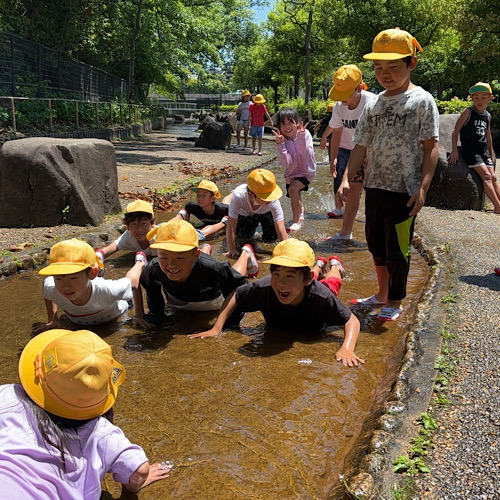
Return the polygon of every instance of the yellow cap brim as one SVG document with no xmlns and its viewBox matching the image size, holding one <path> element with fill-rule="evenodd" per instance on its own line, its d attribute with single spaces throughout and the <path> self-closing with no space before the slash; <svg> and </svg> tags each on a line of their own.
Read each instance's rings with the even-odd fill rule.
<svg viewBox="0 0 500 500">
<path fill-rule="evenodd" d="M 264 201 L 274 201 L 282 197 L 283 196 L 283 192 L 279 186 L 276 186 L 272 192 L 268 193 L 255 193 L 254 191 L 255 196 Z"/>
<path fill-rule="evenodd" d="M 159 249 L 168 251 L 179 252 L 183 252 L 191 250 L 198 247 L 195 245 L 190 245 L 182 244 L 171 242 L 161 242 L 157 243 L 154 243 L 149 246 L 154 249 Z"/>
<path fill-rule="evenodd" d="M 306 264 L 291 257 L 283 255 L 277 256 L 270 258 L 272 259 L 262 261 L 263 264 L 268 264 L 281 266 L 288 267 L 294 267 L 298 268 L 305 267 L 311 267 Z"/>
<path fill-rule="evenodd" d="M 40 275 L 48 275 L 52 276 L 57 275 L 67 275 L 76 273 L 91 267 L 85 264 L 63 263 L 60 264 L 56 263 L 54 264 L 50 264 L 46 267 L 38 271 Z"/>
<path fill-rule="evenodd" d="M 367 54 L 363 56 L 364 59 L 375 60 L 396 60 L 411 56 L 413 57 L 413 54 L 409 53 L 408 54 L 392 53 L 377 53 L 373 52 Z"/>
<path fill-rule="evenodd" d="M 332 86 L 328 94 L 330 99 L 336 101 L 342 101 L 346 100 L 352 95 L 355 90 L 357 86 L 352 89 L 353 90 L 345 91 L 341 92 L 336 89 L 335 86 Z"/>
<path fill-rule="evenodd" d="M 62 406 L 60 402 L 53 399 L 48 391 L 45 391 L 41 383 L 35 375 L 35 359 L 45 348 L 49 344 L 54 341 L 67 334 L 68 330 L 54 329 L 42 333 L 33 338 L 26 346 L 21 354 L 19 362 L 19 374 L 22 386 L 30 398 L 39 406 L 50 413 L 65 418 L 77 420 L 84 420 L 94 418 L 104 414 L 112 407 L 116 399 L 119 385 L 123 382 L 124 377 L 117 379 L 118 385 L 111 384 L 111 390 L 109 395 L 101 404 L 86 409 L 78 408 L 78 409 Z M 118 368 L 124 375 L 125 371 L 121 364 L 114 361 L 113 368 Z"/>
</svg>

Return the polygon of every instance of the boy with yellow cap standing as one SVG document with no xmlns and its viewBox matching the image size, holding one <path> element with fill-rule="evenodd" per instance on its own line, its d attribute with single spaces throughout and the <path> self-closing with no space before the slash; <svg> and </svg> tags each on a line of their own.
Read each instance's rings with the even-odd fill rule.
<svg viewBox="0 0 500 500">
<path fill-rule="evenodd" d="M 380 321 L 392 321 L 398 319 L 402 312 L 401 301 L 406 297 L 406 286 L 410 261 L 410 247 L 413 234 L 415 217 L 425 203 L 426 194 L 432 180 L 438 157 L 439 114 L 434 99 L 429 93 L 411 82 L 411 73 L 417 65 L 416 49 L 422 50 L 419 43 L 410 33 L 397 28 L 382 31 L 374 39 L 371 52 L 363 57 L 374 61 L 375 77 L 386 90 L 367 103 L 357 125 L 353 139 L 355 146 L 349 158 L 347 175 L 343 180 L 339 190 L 346 201 L 350 189 L 349 185 L 366 158 L 364 185 L 365 189 L 366 239 L 375 264 L 379 289 L 374 296 L 352 300 L 355 303 L 370 307 L 385 305 L 377 317 Z"/>
<path fill-rule="evenodd" d="M 459 117 L 452 135 L 452 149 L 449 160 L 452 165 L 458 161 L 459 155 L 457 144 L 459 135 L 461 143 L 461 154 L 468 166 L 476 171 L 482 179 L 485 193 L 494 205 L 494 213 L 500 214 L 500 186 L 497 180 L 494 167 L 496 159 L 491 133 L 491 115 L 486 109 L 488 105 L 493 99 L 491 87 L 488 83 L 478 82 L 468 90 L 472 101 L 472 106 L 465 109 Z"/>
<path fill-rule="evenodd" d="M 108 280 L 97 276 L 101 265 L 92 247 L 82 240 L 72 239 L 57 243 L 51 248 L 49 256 L 49 265 L 38 272 L 42 275 L 49 276 L 44 280 L 43 291 L 48 316 L 47 324 L 37 329 L 37 331 L 58 327 L 59 323 L 57 311 L 60 307 L 72 322 L 81 325 L 95 325 L 107 323 L 117 318 L 130 308 L 128 301 L 132 299 L 132 287 L 138 285 L 141 270 L 147 262 L 143 255 L 136 256 L 135 265 L 127 272 L 126 277 L 116 280 Z"/>
<path fill-rule="evenodd" d="M 367 91 L 367 87 L 362 78 L 362 72 L 355 64 L 341 66 L 335 73 L 332 86 L 329 92 L 329 98 L 337 102 L 333 108 L 331 120 L 325 134 L 331 132 L 330 145 L 330 173 L 334 180 L 334 194 L 336 194 L 341 183 L 348 161 L 351 152 L 354 147 L 352 140 L 356 126 L 366 103 L 376 96 L 372 93 Z M 351 188 L 349 208 L 345 216 L 342 204 L 336 198 L 336 208 L 327 214 L 330 218 L 346 217 L 342 230 L 330 239 L 337 240 L 347 240 L 352 239 L 352 228 L 359 206 L 359 199 L 361 194 L 363 177 L 363 166 L 351 184 Z M 326 143 L 326 137 L 321 139 L 320 147 L 324 147 Z"/>
<path fill-rule="evenodd" d="M 330 256 L 328 260 L 320 257 L 317 262 L 313 251 L 306 242 L 291 238 L 279 243 L 273 251 L 272 258 L 263 262 L 271 265 L 271 274 L 255 282 L 239 287 L 229 301 L 225 303 L 214 326 L 208 331 L 189 336 L 193 338 L 215 337 L 221 332 L 228 317 L 233 311 L 240 312 L 261 311 L 268 326 L 291 333 L 297 333 L 301 335 L 312 335 L 321 332 L 331 325 L 344 325 L 345 338 L 343 344 L 336 354 L 336 359 L 346 366 L 354 366 L 365 361 L 355 355 L 354 350 L 360 330 L 359 321 L 337 297 L 345 271 L 342 264 L 337 256 Z M 320 281 L 315 278 L 327 269 L 326 278 Z"/>
<path fill-rule="evenodd" d="M 259 224 L 262 228 L 262 240 L 267 243 L 279 240 L 281 241 L 287 239 L 287 235 L 283 212 L 279 199 L 284 194 L 277 184 L 274 174 L 268 170 L 259 168 L 254 170 L 247 176 L 247 183 L 235 188 L 229 205 L 228 220 L 226 225 L 227 251 L 225 255 L 236 258 L 239 254 L 236 248 L 236 238 L 243 239 L 252 239 Z"/>
<path fill-rule="evenodd" d="M 228 210 L 228 204 L 231 198 L 231 194 L 225 197 L 221 204 L 215 200 L 222 197 L 217 185 L 213 182 L 208 180 L 202 180 L 197 187 L 190 188 L 196 193 L 196 202 L 188 202 L 183 209 L 181 209 L 175 218 L 190 221 L 190 216 L 193 215 L 205 225 L 200 229 L 196 229 L 199 241 L 204 241 L 207 237 L 211 236 L 224 229 L 227 222 Z"/>
<path fill-rule="evenodd" d="M 221 262 L 214 259 L 208 254 L 198 248 L 198 239 L 194 226 L 183 220 L 173 219 L 154 230 L 156 239 L 152 246 L 157 249 L 158 255 L 152 262 L 141 271 L 140 284 L 145 289 L 149 312 L 145 316 L 141 289 L 134 288 L 135 323 L 146 328 L 163 323 L 166 319 L 164 294 L 171 307 L 182 310 L 199 311 L 207 311 L 218 310 L 221 306 L 233 293 L 236 288 L 246 282 L 245 274 L 251 277 L 258 275 L 259 264 L 250 245 L 245 245 L 244 250 L 232 268 L 228 262 Z"/>
<path fill-rule="evenodd" d="M 262 149 L 265 119 L 271 121 L 271 118 L 265 105 L 266 100 L 262 94 L 257 94 L 254 98 L 249 108 L 250 124 L 250 135 L 252 138 L 252 155 L 257 155 L 262 156 Z M 256 142 L 258 139 L 258 152 L 256 148 Z"/>
</svg>

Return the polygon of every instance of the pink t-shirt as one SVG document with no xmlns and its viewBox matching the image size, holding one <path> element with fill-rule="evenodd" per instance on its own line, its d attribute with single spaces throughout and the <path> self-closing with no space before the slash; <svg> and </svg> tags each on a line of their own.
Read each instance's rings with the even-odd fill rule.
<svg viewBox="0 0 500 500">
<path fill-rule="evenodd" d="M 268 112 L 265 104 L 258 105 L 252 102 L 249 108 L 250 114 L 250 122 L 251 126 L 264 126 L 264 115 Z"/>
</svg>

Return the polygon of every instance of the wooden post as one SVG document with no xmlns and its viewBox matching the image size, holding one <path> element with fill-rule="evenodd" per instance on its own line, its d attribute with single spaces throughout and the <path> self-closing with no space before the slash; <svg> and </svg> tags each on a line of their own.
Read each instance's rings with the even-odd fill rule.
<svg viewBox="0 0 500 500">
<path fill-rule="evenodd" d="M 51 99 L 48 99 L 48 105 L 49 123 L 49 129 L 52 134 L 53 132 L 53 121 L 52 108 L 52 104 Z"/>
<path fill-rule="evenodd" d="M 12 128 L 15 132 L 16 131 L 16 127 L 15 108 L 15 102 L 13 97 L 11 97 L 10 100 L 10 106 L 11 122 Z"/>
</svg>

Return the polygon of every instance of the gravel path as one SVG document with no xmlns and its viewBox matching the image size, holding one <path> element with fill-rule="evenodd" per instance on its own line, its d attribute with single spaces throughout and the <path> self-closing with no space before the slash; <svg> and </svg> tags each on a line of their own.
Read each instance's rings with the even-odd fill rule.
<svg viewBox="0 0 500 500">
<path fill-rule="evenodd" d="M 417 229 L 436 245 L 449 251 L 450 293 L 457 293 L 457 302 L 452 305 L 451 331 L 457 336 L 451 345 L 460 360 L 455 377 L 448 386 L 447 395 L 453 404 L 440 408 L 436 405 L 431 409 L 437 416 L 439 430 L 435 436 L 436 447 L 430 454 L 431 474 L 420 475 L 417 481 L 417 494 L 415 498 L 471 500 L 476 499 L 498 499 L 500 480 L 500 393 L 499 389 L 500 329 L 500 277 L 493 273 L 493 268 L 500 265 L 500 217 L 491 212 L 459 211 L 449 211 L 425 207 L 417 219 Z"/>
</svg>

